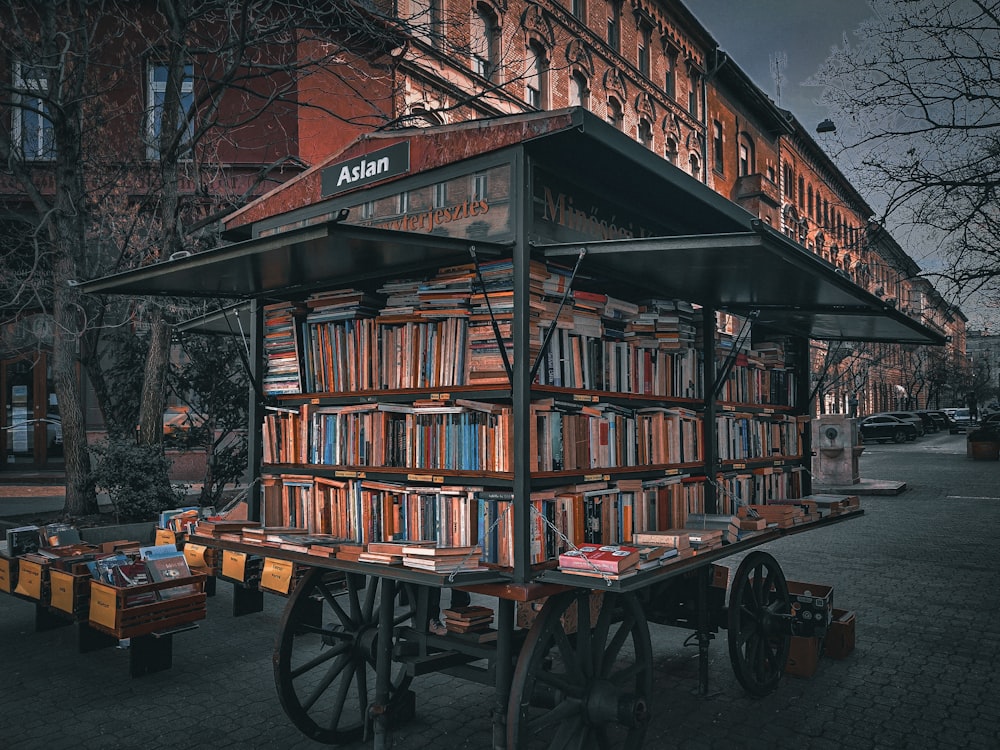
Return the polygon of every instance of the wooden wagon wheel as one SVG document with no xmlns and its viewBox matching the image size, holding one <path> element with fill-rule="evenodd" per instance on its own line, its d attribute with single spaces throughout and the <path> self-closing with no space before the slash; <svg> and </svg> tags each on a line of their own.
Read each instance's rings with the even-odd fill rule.
<svg viewBox="0 0 1000 750">
<path fill-rule="evenodd" d="M 590 590 L 574 590 L 554 596 L 546 602 L 523 644 L 514 673 L 508 706 L 507 739 L 510 750 L 530 748 L 640 748 L 648 720 L 648 707 L 652 689 L 652 655 L 647 619 L 635 595 L 604 592 L 596 622 L 591 622 Z M 576 629 L 566 627 L 566 621 L 573 620 L 575 603 Z"/>
<path fill-rule="evenodd" d="M 734 576 L 728 608 L 728 638 L 731 661 L 737 679 L 747 692 L 755 696 L 763 696 L 773 691 L 783 675 L 790 645 L 788 618 L 790 614 L 790 601 L 786 579 L 776 559 L 763 551 L 753 551 L 744 558 Z"/>
<path fill-rule="evenodd" d="M 283 708 L 296 727 L 312 739 L 328 744 L 342 744 L 360 739 L 364 734 L 375 692 L 375 670 L 379 624 L 379 588 L 384 584 L 379 577 L 336 573 L 316 568 L 302 579 L 286 605 L 279 628 L 273 660 L 276 687 Z M 389 709 L 405 693 L 411 679 L 402 666 L 394 665 L 390 688 Z M 396 605 L 394 625 L 402 624 L 413 617 L 415 597 L 410 595 L 405 606 Z"/>
</svg>

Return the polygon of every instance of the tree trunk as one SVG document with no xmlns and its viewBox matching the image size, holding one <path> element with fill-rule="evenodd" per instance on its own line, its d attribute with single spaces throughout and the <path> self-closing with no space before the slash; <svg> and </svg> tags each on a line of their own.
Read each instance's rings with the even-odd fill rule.
<svg viewBox="0 0 1000 750">
<path fill-rule="evenodd" d="M 156 445 L 162 443 L 163 433 L 163 417 L 165 401 L 167 367 L 169 360 L 169 350 L 171 331 L 169 324 L 163 320 L 161 308 L 155 307 L 152 314 L 150 342 L 144 373 L 142 399 L 140 410 L 138 443 L 145 445 Z"/>
<path fill-rule="evenodd" d="M 52 349 L 52 373 L 62 425 L 65 467 L 65 496 L 64 513 L 73 516 L 91 515 L 99 511 L 90 473 L 90 458 L 78 371 L 76 365 L 77 328 L 79 322 L 76 318 L 78 307 L 74 297 L 79 294 L 67 285 L 73 263 L 64 253 L 56 265 L 55 272 L 53 317 L 54 321 L 54 333 Z"/>
</svg>

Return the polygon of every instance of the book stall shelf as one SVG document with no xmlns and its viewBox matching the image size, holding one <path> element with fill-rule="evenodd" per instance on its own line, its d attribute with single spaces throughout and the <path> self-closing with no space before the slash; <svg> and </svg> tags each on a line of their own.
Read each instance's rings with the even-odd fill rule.
<svg viewBox="0 0 1000 750">
<path fill-rule="evenodd" d="M 652 681 L 648 623 L 682 624 L 695 630 L 699 651 L 699 689 L 707 694 L 708 645 L 717 630 L 728 629 L 731 661 L 742 686 L 760 696 L 777 687 L 791 635 L 787 586 L 775 558 L 756 548 L 765 542 L 863 515 L 846 497 L 810 499 L 809 338 L 937 343 L 938 337 L 836 273 L 831 266 L 581 109 L 446 127 L 388 132 L 360 142 L 295 185 L 296 205 L 265 199 L 251 209 L 242 242 L 82 285 L 86 293 L 182 295 L 247 299 L 255 322 L 249 345 L 254 388 L 250 445 L 260 489 L 251 506 L 260 531 L 195 527 L 187 541 L 221 551 L 221 577 L 259 589 L 266 559 L 292 564 L 273 566 L 276 586 L 288 601 L 275 643 L 275 683 L 289 719 L 313 739 L 334 744 L 367 736 L 386 747 L 391 715 L 406 716 L 415 701 L 412 679 L 444 668 L 493 686 L 494 747 L 532 748 L 554 715 L 623 747 L 640 747 Z M 572 685 L 603 648 L 620 655 L 612 669 L 622 682 L 606 700 L 555 699 L 546 684 Z M 333 187 L 352 159 L 388 164 L 403 152 L 406 166 L 368 185 Z M 493 613 L 453 606 L 448 624 L 436 623 L 442 589 L 471 592 L 493 603 Z M 326 637 L 359 667 L 328 680 L 312 660 Z M 728 593 L 714 582 L 714 560 L 745 552 Z M 556 661 L 548 653 L 579 631 L 581 650 Z M 518 627 L 514 603 L 531 603 L 538 616 Z M 582 695 L 608 689 L 603 681 L 583 679 Z M 316 696 L 338 695 L 332 716 Z"/>
</svg>

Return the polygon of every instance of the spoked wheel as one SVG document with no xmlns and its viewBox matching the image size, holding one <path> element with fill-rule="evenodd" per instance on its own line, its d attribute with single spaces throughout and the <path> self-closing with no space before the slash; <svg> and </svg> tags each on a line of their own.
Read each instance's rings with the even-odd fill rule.
<svg viewBox="0 0 1000 750">
<path fill-rule="evenodd" d="M 299 730 L 316 741 L 331 744 L 342 744 L 360 739 L 365 731 L 369 710 L 375 699 L 377 646 L 379 623 L 379 588 L 386 584 L 378 577 L 350 574 L 345 575 L 314 568 L 301 581 L 287 603 L 280 625 L 273 659 L 275 682 L 283 709 Z M 389 709 L 404 695 L 411 680 L 402 666 L 393 665 L 390 688 Z M 406 606 L 395 605 L 394 626 L 412 619 L 415 597 L 410 596 Z"/>
<path fill-rule="evenodd" d="M 790 632 L 787 621 L 791 611 L 787 583 L 781 568 L 772 556 L 762 551 L 752 551 L 739 565 L 733 581 L 728 610 L 728 639 L 731 662 L 737 679 L 747 692 L 755 696 L 763 696 L 773 691 L 783 675 L 790 643 Z"/>
<path fill-rule="evenodd" d="M 596 748 L 640 748 L 648 721 L 648 708 L 652 690 L 652 655 L 647 619 L 635 595 L 604 592 L 596 623 L 591 621 L 588 590 L 573 590 L 548 599 L 524 642 L 514 673 L 508 707 L 507 739 L 509 749 L 546 748 L 550 750 Z M 578 626 L 576 632 L 567 632 L 561 617 L 575 604 Z"/>
</svg>

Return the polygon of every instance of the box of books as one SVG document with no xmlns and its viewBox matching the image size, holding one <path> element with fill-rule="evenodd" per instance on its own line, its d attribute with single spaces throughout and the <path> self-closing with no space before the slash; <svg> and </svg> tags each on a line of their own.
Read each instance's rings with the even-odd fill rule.
<svg viewBox="0 0 1000 750">
<path fill-rule="evenodd" d="M 48 560 L 35 553 L 25 553 L 19 558 L 17 581 L 13 593 L 36 601 L 42 604 L 48 604 L 49 586 L 49 571 Z"/>
<path fill-rule="evenodd" d="M 49 574 L 50 580 L 50 597 L 49 606 L 78 618 L 86 618 L 89 606 L 91 575 L 87 572 L 79 573 L 69 572 L 64 570 L 52 569 Z"/>
<path fill-rule="evenodd" d="M 88 620 L 92 628 L 121 639 L 167 631 L 206 618 L 205 574 L 191 572 L 182 553 L 171 545 L 141 547 L 138 558 L 122 553 L 115 553 L 93 561 Z"/>
<path fill-rule="evenodd" d="M 787 581 L 795 627 L 796 634 L 803 636 L 823 636 L 831 621 L 833 609 L 833 587 L 821 584 L 800 582 L 790 580 Z"/>
</svg>

